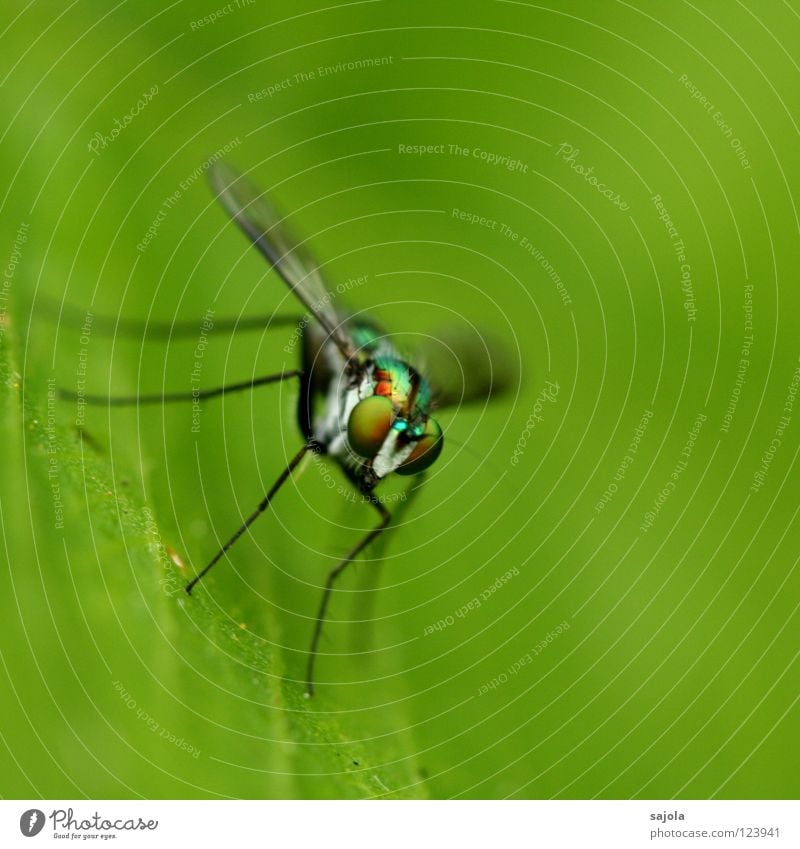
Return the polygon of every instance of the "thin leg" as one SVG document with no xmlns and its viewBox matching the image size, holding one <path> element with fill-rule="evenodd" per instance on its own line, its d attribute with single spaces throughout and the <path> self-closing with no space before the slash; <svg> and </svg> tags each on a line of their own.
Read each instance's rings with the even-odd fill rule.
<svg viewBox="0 0 800 849">
<path fill-rule="evenodd" d="M 377 588 L 380 583 L 382 570 L 386 567 L 383 561 L 384 550 L 391 536 L 399 526 L 403 524 L 404 518 L 411 508 L 426 479 L 427 471 L 407 479 L 408 483 L 404 492 L 405 497 L 397 502 L 392 514 L 392 526 L 387 533 L 381 535 L 372 549 L 372 556 L 376 562 L 372 567 L 359 572 L 357 585 L 358 591 L 350 607 L 354 617 L 361 620 L 359 628 L 350 628 L 349 638 L 352 651 L 362 651 L 374 644 L 374 608 L 377 598 Z"/>
<path fill-rule="evenodd" d="M 98 327 L 95 319 L 91 329 L 116 335 L 137 338 L 141 338 L 146 335 L 161 339 L 196 338 L 203 326 L 197 321 L 183 321 L 177 322 L 151 321 L 147 322 L 130 319 L 122 319 L 118 321 L 109 317 L 103 317 L 106 323 Z M 279 327 L 298 326 L 303 317 L 293 316 L 246 316 L 239 318 L 230 318 L 212 319 L 213 325 L 209 332 L 224 332 L 274 329 Z"/>
<path fill-rule="evenodd" d="M 278 382 L 295 377 L 302 377 L 302 370 L 291 370 L 275 374 L 197 392 L 188 392 L 138 395 L 134 396 L 117 396 L 83 395 L 69 390 L 59 389 L 59 395 L 65 399 L 77 401 L 93 405 L 116 406 L 124 406 L 176 402 L 197 401 L 245 390 L 249 390 L 259 386 Z"/>
<path fill-rule="evenodd" d="M 378 526 L 368 533 L 328 574 L 316 620 L 309 653 L 307 669 L 306 695 L 309 699 L 314 694 L 313 679 L 314 666 L 320 637 L 334 583 L 339 576 L 353 560 L 369 543 L 380 535 L 388 526 L 391 516 L 385 507 L 373 496 L 371 502 L 381 515 L 381 520 Z"/>
<path fill-rule="evenodd" d="M 40 293 L 37 297 L 37 305 L 51 320 L 60 322 L 64 319 L 79 328 L 85 321 L 87 312 L 92 314 L 92 333 L 122 337 L 141 338 L 148 336 L 163 339 L 196 338 L 202 329 L 201 320 L 172 322 L 154 320 L 148 321 L 103 314 L 94 314 L 89 310 L 85 311 Z M 236 330 L 261 330 L 298 325 L 303 321 L 303 316 L 266 315 L 262 316 L 245 316 L 238 318 L 212 318 L 213 326 L 208 332 L 228 332 Z"/>
<path fill-rule="evenodd" d="M 290 461 L 257 508 L 245 521 L 233 535 L 220 549 L 210 562 L 188 583 L 185 590 L 190 595 L 194 587 L 224 555 L 239 538 L 268 507 L 272 499 L 308 451 L 314 448 L 313 444 L 307 442 Z"/>
</svg>

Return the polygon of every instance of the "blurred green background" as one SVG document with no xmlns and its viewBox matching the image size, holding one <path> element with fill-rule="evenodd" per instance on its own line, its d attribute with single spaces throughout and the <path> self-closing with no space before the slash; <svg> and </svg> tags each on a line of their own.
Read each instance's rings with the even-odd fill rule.
<svg viewBox="0 0 800 849">
<path fill-rule="evenodd" d="M 0 630 L 0 791 L 4 797 L 238 797 L 797 798 L 798 748 L 798 356 L 800 9 L 797 3 L 389 3 L 76 3 L 62 7 L 9 0 L 2 9 L 3 272 L 0 311 L 2 423 Z M 369 310 L 407 343 L 448 326 L 502 337 L 522 379 L 506 397 L 439 414 L 449 437 L 442 459 L 380 550 L 346 574 L 330 608 L 313 702 L 301 698 L 305 655 L 325 573 L 374 521 L 373 512 L 329 487 L 323 466 L 310 463 L 189 601 L 180 587 L 254 507 L 299 443 L 291 384 L 203 404 L 196 429 L 190 405 L 85 411 L 55 397 L 56 385 L 100 393 L 190 391 L 196 362 L 203 388 L 293 366 L 290 329 L 210 335 L 198 359 L 201 319 L 298 313 L 290 295 L 213 202 L 203 167 L 221 151 L 292 214 L 334 284 L 365 276 L 345 297 L 352 308 Z M 114 332 L 102 317 L 197 323 L 186 340 Z M 384 490 L 400 499 L 401 480 Z"/>
</svg>

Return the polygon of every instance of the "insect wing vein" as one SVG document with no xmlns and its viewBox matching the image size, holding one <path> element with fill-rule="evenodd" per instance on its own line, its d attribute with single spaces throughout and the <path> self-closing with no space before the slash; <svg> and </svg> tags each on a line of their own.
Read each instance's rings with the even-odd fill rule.
<svg viewBox="0 0 800 849">
<path fill-rule="evenodd" d="M 345 358 L 349 360 L 354 354 L 353 345 L 341 326 L 341 320 L 331 305 L 332 297 L 327 290 L 316 263 L 290 235 L 281 215 L 252 183 L 226 163 L 216 161 L 209 172 L 211 185 L 221 204 L 326 332 Z"/>
</svg>

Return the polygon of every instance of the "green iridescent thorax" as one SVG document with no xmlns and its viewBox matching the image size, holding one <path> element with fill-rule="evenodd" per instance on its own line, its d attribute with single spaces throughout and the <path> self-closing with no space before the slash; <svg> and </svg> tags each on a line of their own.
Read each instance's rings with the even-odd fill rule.
<svg viewBox="0 0 800 849">
<path fill-rule="evenodd" d="M 372 354 L 380 347 L 383 334 L 378 327 L 362 320 L 349 323 L 348 330 L 357 348 L 363 348 L 367 353 Z"/>
<path fill-rule="evenodd" d="M 375 381 L 374 394 L 389 398 L 398 417 L 393 427 L 399 431 L 407 431 L 411 438 L 422 434 L 429 411 L 431 396 L 430 388 L 427 382 L 422 376 L 406 363 L 392 355 L 382 354 L 374 357 L 375 370 L 373 376 Z"/>
<path fill-rule="evenodd" d="M 397 419 L 394 426 L 398 431 L 407 431 L 409 437 L 415 437 L 423 432 L 431 401 L 431 392 L 428 382 L 414 369 L 401 359 L 397 351 L 387 338 L 381 327 L 367 320 L 358 319 L 348 323 L 348 331 L 364 361 L 371 360 L 374 365 L 374 393 L 390 399 Z"/>
</svg>

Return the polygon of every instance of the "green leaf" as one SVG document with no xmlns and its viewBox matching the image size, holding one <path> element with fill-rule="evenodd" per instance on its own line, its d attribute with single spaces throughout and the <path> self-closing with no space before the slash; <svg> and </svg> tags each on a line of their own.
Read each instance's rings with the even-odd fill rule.
<svg viewBox="0 0 800 849">
<path fill-rule="evenodd" d="M 407 797 L 419 795 L 411 751 L 394 737 L 370 737 L 345 717 L 341 722 L 328 693 L 308 702 L 300 681 L 289 679 L 283 654 L 266 637 L 241 626 L 200 589 L 192 598 L 185 596 L 186 568 L 165 542 L 156 518 L 138 491 L 122 482 L 124 463 L 113 468 L 87 437 L 65 426 L 64 403 L 40 374 L 24 382 L 11 359 L 7 333 L 1 349 L 4 455 L 2 482 L 2 527 L 10 569 L 3 571 L 3 597 L 16 603 L 15 614 L 4 618 L 2 701 L 10 709 L 5 728 L 33 738 L 38 756 L 19 764 L 3 752 L 4 785 L 25 796 L 110 798 L 140 794 L 169 797 Z"/>
</svg>

